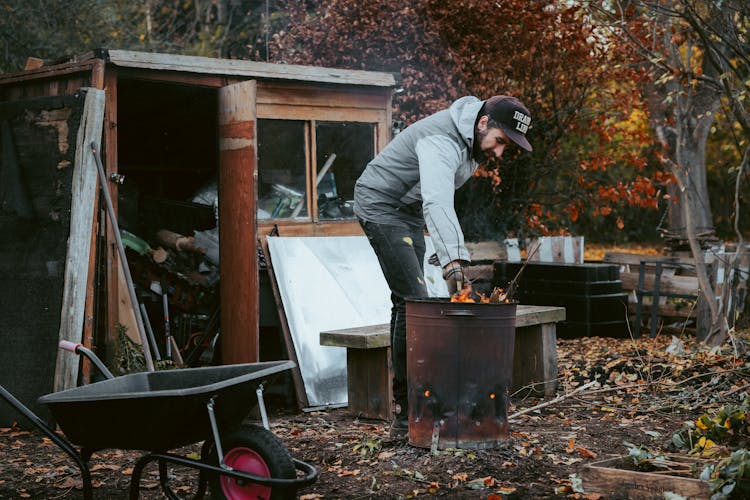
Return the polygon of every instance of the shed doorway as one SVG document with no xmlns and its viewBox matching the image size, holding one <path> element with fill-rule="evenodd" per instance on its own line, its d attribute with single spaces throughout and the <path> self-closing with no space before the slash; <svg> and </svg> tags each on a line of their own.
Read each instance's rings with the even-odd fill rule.
<svg viewBox="0 0 750 500">
<path fill-rule="evenodd" d="M 191 359 L 191 364 L 253 362 L 258 361 L 258 292 L 255 213 L 255 82 L 251 80 L 219 88 L 121 77 L 117 81 L 115 110 L 109 121 L 116 129 L 118 189 L 118 218 L 122 234 L 134 241 L 126 245 L 129 263 L 140 302 L 136 307 L 145 312 L 161 357 L 168 351 L 167 330 L 185 356 L 194 351 L 204 359 Z M 157 263 L 153 252 L 160 248 L 167 252 L 166 260 Z M 224 347 L 219 351 L 214 349 L 219 338 Z M 170 322 L 164 322 L 165 312 L 169 312 Z M 114 314 L 122 320 L 122 310 Z M 164 307 L 164 292 L 169 305 Z"/>
</svg>

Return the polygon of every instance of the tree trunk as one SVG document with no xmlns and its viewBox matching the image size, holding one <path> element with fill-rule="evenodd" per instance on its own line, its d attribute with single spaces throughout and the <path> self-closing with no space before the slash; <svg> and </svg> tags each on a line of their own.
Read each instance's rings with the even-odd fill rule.
<svg viewBox="0 0 750 500">
<path fill-rule="evenodd" d="M 698 337 L 714 344 L 725 342 L 727 329 L 725 312 L 716 301 L 716 294 L 707 269 L 704 248 L 716 240 L 707 185 L 705 154 L 706 144 L 716 111 L 721 103 L 718 89 L 694 78 L 695 68 L 690 66 L 692 45 L 682 48 L 674 45 L 671 31 L 665 29 L 663 43 L 665 59 L 671 68 L 680 68 L 680 76 L 662 77 L 655 80 L 650 94 L 651 122 L 663 147 L 662 159 L 676 179 L 669 208 L 669 229 L 665 235 L 666 242 L 673 248 L 688 247 L 694 258 L 700 290 L 700 300 L 705 301 L 702 310 L 710 315 L 710 322 L 704 317 L 700 324 L 708 326 L 698 333 Z M 701 73 L 716 77 L 718 71 L 704 59 Z M 670 21 L 665 17 L 657 16 L 666 27 Z"/>
</svg>

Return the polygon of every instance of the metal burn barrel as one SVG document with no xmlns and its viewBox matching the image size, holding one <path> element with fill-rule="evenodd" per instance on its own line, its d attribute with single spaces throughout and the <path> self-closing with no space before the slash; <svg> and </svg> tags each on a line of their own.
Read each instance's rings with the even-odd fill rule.
<svg viewBox="0 0 750 500">
<path fill-rule="evenodd" d="M 435 449 L 457 448 L 472 449 L 493 448 L 509 435 L 507 417 L 512 375 L 515 337 L 516 303 L 481 303 L 451 302 L 446 299 L 415 299 L 406 301 L 407 343 L 407 374 L 409 417 L 409 443 L 414 446 Z"/>
</svg>

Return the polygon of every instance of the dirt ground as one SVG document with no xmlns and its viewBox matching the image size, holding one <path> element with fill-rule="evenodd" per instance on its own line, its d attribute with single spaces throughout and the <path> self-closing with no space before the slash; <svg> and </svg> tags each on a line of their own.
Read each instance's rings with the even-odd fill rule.
<svg viewBox="0 0 750 500">
<path fill-rule="evenodd" d="M 360 420 L 348 413 L 346 408 L 271 416 L 271 429 L 293 456 L 315 466 L 320 476 L 314 484 L 298 492 L 301 499 L 446 497 L 451 498 L 606 498 L 587 487 L 586 466 L 609 457 L 628 455 L 627 443 L 665 450 L 674 433 L 704 414 L 713 414 L 726 403 L 737 403 L 747 396 L 750 358 L 742 343 L 712 350 L 691 341 L 689 337 L 679 338 L 663 335 L 655 339 L 644 338 L 639 340 L 599 338 L 558 340 L 559 376 L 558 401 L 528 398 L 515 394 L 508 415 L 528 411 L 511 419 L 509 438 L 491 450 L 429 450 L 409 446 L 406 440 L 390 439 L 386 422 Z M 15 427 L 0 429 L 0 498 L 81 498 L 81 478 L 72 460 L 40 434 Z M 140 454 L 132 451 L 108 450 L 96 453 L 90 462 L 95 498 L 127 498 L 132 467 Z M 171 486 L 179 495 L 188 496 L 195 491 L 195 472 L 184 468 L 170 466 Z M 140 498 L 165 498 L 159 487 L 156 467 L 150 465 L 141 481 Z M 198 445 L 175 452 L 194 457 L 199 450 Z M 595 384 L 575 394 L 570 393 L 594 380 Z"/>
</svg>

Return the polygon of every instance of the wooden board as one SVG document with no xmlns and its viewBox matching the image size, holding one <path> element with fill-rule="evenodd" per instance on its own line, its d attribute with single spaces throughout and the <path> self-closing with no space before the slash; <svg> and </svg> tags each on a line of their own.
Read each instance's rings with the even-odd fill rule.
<svg viewBox="0 0 750 500">
<path fill-rule="evenodd" d="M 617 467 L 623 465 L 626 458 L 619 457 L 596 462 L 585 466 L 581 474 L 584 488 L 587 493 L 600 493 L 606 496 L 611 497 L 634 499 L 662 499 L 667 492 L 675 493 L 687 499 L 708 499 L 710 495 L 710 489 L 707 483 L 701 480 L 665 474 L 660 474 L 627 470 Z"/>
<path fill-rule="evenodd" d="M 347 348 L 348 399 L 350 411 L 363 417 L 388 419 L 391 415 L 391 389 L 392 370 L 389 353 L 390 339 L 390 324 L 379 324 L 320 332 L 320 344 Z M 548 397 L 554 396 L 557 388 L 558 369 L 557 365 L 556 322 L 565 320 L 565 309 L 561 307 L 547 306 L 519 305 L 517 309 L 513 365 L 513 392 L 523 389 Z"/>
<path fill-rule="evenodd" d="M 278 316 L 282 331 L 283 338 L 287 352 L 288 359 L 295 363 L 295 367 L 291 370 L 293 382 L 298 408 L 302 409 L 308 407 L 309 403 L 305 389 L 297 356 L 286 314 L 283 305 L 270 254 L 268 247 L 267 238 L 263 237 L 260 241 L 262 251 L 266 262 L 269 279 L 277 310 Z"/>
<path fill-rule="evenodd" d="M 347 378 L 355 383 L 348 384 L 348 409 L 359 417 L 388 420 L 392 417 L 392 369 L 390 349 L 386 347 L 372 349 L 347 349 Z"/>
<path fill-rule="evenodd" d="M 548 322 L 516 328 L 514 348 L 514 362 L 511 392 L 515 393 L 521 390 L 521 395 L 526 396 L 529 392 L 548 397 L 553 397 L 556 393 L 558 382 L 558 365 L 555 323 Z"/>
<path fill-rule="evenodd" d="M 357 348 L 362 349 L 385 347 L 390 346 L 390 324 L 379 324 L 321 332 L 320 339 L 322 345 Z M 516 328 L 521 328 L 548 323 L 553 323 L 565 320 L 565 308 L 554 306 L 518 305 L 516 315 Z"/>
<path fill-rule="evenodd" d="M 527 252 L 534 248 L 538 249 L 527 259 L 531 262 L 549 262 L 579 264 L 583 263 L 584 238 L 571 236 L 544 236 L 533 240 L 527 243 Z"/>
<path fill-rule="evenodd" d="M 230 59 L 225 59 L 121 50 L 108 50 L 109 62 L 117 66 L 211 74 L 246 76 L 252 78 L 264 78 L 284 80 L 292 80 L 341 84 L 367 85 L 381 87 L 393 87 L 396 81 L 391 73 L 325 68 L 307 66 L 269 63 Z"/>
</svg>

